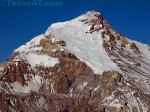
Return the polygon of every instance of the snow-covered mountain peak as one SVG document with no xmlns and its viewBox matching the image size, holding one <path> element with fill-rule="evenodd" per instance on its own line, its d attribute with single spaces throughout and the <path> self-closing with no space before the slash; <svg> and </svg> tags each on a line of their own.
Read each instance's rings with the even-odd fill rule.
<svg viewBox="0 0 150 112">
<path fill-rule="evenodd" d="M 15 50 L 15 52 L 19 52 L 19 56 L 15 57 L 13 61 L 22 59 L 27 61 L 33 68 L 38 65 L 47 67 L 51 67 L 56 65 L 60 62 L 58 57 L 53 58 L 53 54 L 57 55 L 58 52 L 68 52 L 76 56 L 80 61 L 84 63 L 93 70 L 93 73 L 97 74 L 101 74 L 106 71 L 113 71 L 111 70 L 117 71 L 123 75 L 128 79 L 131 80 L 131 76 L 137 79 L 135 80 L 140 80 L 141 76 L 145 81 L 149 76 L 149 72 L 150 72 L 148 68 L 150 67 L 149 62 L 149 50 L 147 46 L 135 41 L 125 38 L 121 35 L 112 29 L 104 18 L 97 12 L 93 11 L 89 11 L 89 12 L 69 21 L 65 22 L 61 22 L 52 24 L 44 34 L 36 37 L 29 42 Z M 147 87 L 143 84 L 141 84 L 142 87 Z M 133 74 L 132 76 L 129 74 Z"/>
<path fill-rule="evenodd" d="M 121 50 L 132 53 L 140 53 L 139 47 L 138 49 L 139 44 L 136 44 L 136 42 L 130 40 L 123 37 L 112 29 L 106 21 L 100 14 L 99 12 L 93 11 L 89 11 L 89 12 L 69 21 L 56 23 L 52 24 L 44 34 L 36 37 L 26 44 L 14 51 L 17 52 L 30 52 L 32 53 L 38 50 L 40 51 L 42 49 L 40 45 L 40 41 L 46 37 L 51 37 L 52 43 L 56 41 L 63 40 L 66 44 L 67 45 L 62 48 L 65 50 L 73 54 L 78 57 L 81 61 L 85 62 L 89 67 L 91 67 L 94 72 L 95 73 L 100 74 L 104 72 L 104 71 L 108 71 L 115 70 L 121 72 L 120 68 L 117 63 L 113 61 L 113 55 L 111 58 L 110 53 L 111 51 L 119 52 L 118 49 Z"/>
<path fill-rule="evenodd" d="M 87 13 L 80 16 L 72 20 L 64 22 L 60 22 L 54 23 L 47 29 L 49 30 L 45 32 L 45 35 L 47 35 L 49 31 L 50 30 L 54 30 L 60 28 L 61 28 L 68 23 L 68 25 L 71 21 L 72 22 L 78 21 L 83 19 L 87 19 L 91 20 L 96 18 L 95 14 L 96 15 L 100 15 L 100 13 L 95 11 L 88 11 Z"/>
<path fill-rule="evenodd" d="M 65 41 L 66 42 L 66 46 L 63 48 L 66 50 L 78 57 L 78 58 L 84 62 L 93 69 L 94 73 L 98 73 L 97 74 L 104 72 L 102 71 L 111 70 L 115 70 L 119 71 L 119 70 L 115 63 L 114 64 L 108 56 L 104 48 L 103 47 L 103 39 L 101 35 L 101 33 L 103 30 L 102 21 L 103 23 L 103 18 L 100 14 L 100 13 L 94 11 L 90 11 L 70 21 L 62 23 L 54 24 L 51 25 L 49 29 L 45 33 L 47 36 L 50 35 L 56 39 Z"/>
<path fill-rule="evenodd" d="M 115 112 L 150 112 L 150 106 L 150 60 L 149 55 L 150 51 L 150 47 L 135 41 L 133 41 L 124 37 L 120 34 L 112 29 L 104 18 L 97 11 L 89 11 L 89 12 L 69 21 L 56 23 L 52 24 L 45 33 L 34 38 L 29 42 L 15 50 L 8 60 L 0 65 L 0 102 L 0 111 L 5 111 L 44 112 L 52 111 L 53 112 L 77 112 L 81 111 L 98 112 Z"/>
<path fill-rule="evenodd" d="M 61 28 L 66 25 L 69 24 L 75 24 L 73 25 L 77 26 L 75 25 L 80 26 L 78 25 L 82 26 L 84 25 L 82 24 L 78 24 L 80 25 L 76 24 L 80 22 L 78 21 L 82 21 L 91 20 L 97 19 L 98 16 L 101 16 L 102 17 L 99 12 L 93 11 L 88 11 L 87 13 L 83 14 L 80 16 L 73 19 L 69 21 L 61 22 L 53 23 L 48 29 L 45 33 L 45 35 L 49 35 L 49 30 L 53 31 L 54 30 L 60 28 Z M 87 26 L 84 27 L 87 29 Z"/>
</svg>

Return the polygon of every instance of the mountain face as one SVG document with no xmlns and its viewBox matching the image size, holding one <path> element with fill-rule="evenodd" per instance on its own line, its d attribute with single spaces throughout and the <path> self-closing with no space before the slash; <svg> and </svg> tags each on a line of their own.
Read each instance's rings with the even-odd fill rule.
<svg viewBox="0 0 150 112">
<path fill-rule="evenodd" d="M 9 58 L 4 63 L 0 64 L 0 111 L 3 112 L 149 112 L 150 110 L 150 46 L 139 43 L 140 42 L 133 41 L 124 37 L 120 34 L 112 29 L 100 13 L 93 11 L 86 12 L 87 13 L 67 22 L 55 23 L 51 25 L 45 33 L 34 38 L 29 42 L 15 50 Z"/>
</svg>

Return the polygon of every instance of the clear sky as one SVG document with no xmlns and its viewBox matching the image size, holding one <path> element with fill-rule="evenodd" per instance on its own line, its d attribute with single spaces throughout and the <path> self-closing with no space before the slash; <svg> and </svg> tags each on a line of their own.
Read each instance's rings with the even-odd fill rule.
<svg viewBox="0 0 150 112">
<path fill-rule="evenodd" d="M 3 1 L 4 0 L 0 0 L 0 62 L 2 62 L 8 58 L 10 56 L 14 49 L 18 48 L 19 46 L 24 44 L 30 40 L 34 37 L 45 32 L 50 25 L 55 22 L 61 22 L 69 20 L 74 18 L 80 15 L 85 13 L 90 10 L 95 10 L 101 13 L 103 16 L 113 28 L 125 36 L 129 38 L 146 44 L 150 44 L 150 1 L 148 0 L 62 0 L 58 0 L 62 2 L 64 4 L 55 6 L 54 5 L 44 6 L 43 7 L 39 6 L 19 6 L 18 4 L 14 6 L 13 7 L 10 3 L 8 7 L 8 3 Z M 52 2 L 57 1 L 55 0 L 48 0 L 46 1 Z M 20 0 L 23 1 L 27 1 L 25 0 Z M 27 0 L 30 1 L 34 1 L 32 0 Z"/>
</svg>

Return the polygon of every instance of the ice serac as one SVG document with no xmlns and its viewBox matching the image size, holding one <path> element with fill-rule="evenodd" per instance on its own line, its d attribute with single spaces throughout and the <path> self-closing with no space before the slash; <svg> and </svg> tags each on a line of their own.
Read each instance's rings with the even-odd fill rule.
<svg viewBox="0 0 150 112">
<path fill-rule="evenodd" d="M 5 63 L 0 64 L 0 111 L 4 112 L 7 111 L 40 112 L 150 112 L 150 61 L 150 47 L 148 46 L 124 37 L 116 31 L 114 31 L 101 14 L 95 11 L 90 11 L 70 21 L 56 23 L 52 24 L 45 33 L 34 38 L 29 42 L 15 50 Z"/>
</svg>

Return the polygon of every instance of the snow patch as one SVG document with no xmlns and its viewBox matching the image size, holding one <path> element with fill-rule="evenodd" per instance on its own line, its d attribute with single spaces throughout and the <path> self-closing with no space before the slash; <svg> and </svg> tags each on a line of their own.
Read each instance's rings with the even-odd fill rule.
<svg viewBox="0 0 150 112">
<path fill-rule="evenodd" d="M 97 91 L 100 87 L 101 86 L 97 86 L 93 91 Z"/>
<path fill-rule="evenodd" d="M 115 97 L 112 93 L 112 95 L 105 98 L 102 102 L 104 102 L 103 106 L 104 105 L 105 106 L 114 107 L 118 109 L 121 109 L 119 108 L 123 107 L 121 103 L 120 104 L 119 100 L 114 98 Z"/>
<path fill-rule="evenodd" d="M 110 103 L 109 106 L 113 107 L 117 107 L 115 108 L 119 109 L 124 106 L 121 105 L 121 102 L 120 104 L 118 99 L 116 99 Z"/>
<path fill-rule="evenodd" d="M 35 76 L 35 78 L 34 76 L 32 80 L 27 82 L 27 85 L 23 86 L 18 83 L 19 82 L 11 83 L 12 88 L 13 86 L 13 91 L 19 93 L 30 93 L 30 91 L 33 91 L 38 92 L 40 88 L 42 85 L 41 86 L 42 81 L 41 83 L 41 77 L 39 76 Z"/>
<path fill-rule="evenodd" d="M 40 65 L 46 67 L 53 67 L 54 65 L 59 63 L 59 62 L 58 58 L 53 58 L 49 56 L 45 55 L 40 55 L 32 53 L 24 53 L 19 56 L 24 60 L 25 60 L 33 67 L 37 66 L 35 65 Z"/>
<path fill-rule="evenodd" d="M 78 86 L 78 89 L 83 90 L 83 88 L 87 86 L 88 82 L 85 82 L 81 84 Z"/>
</svg>

